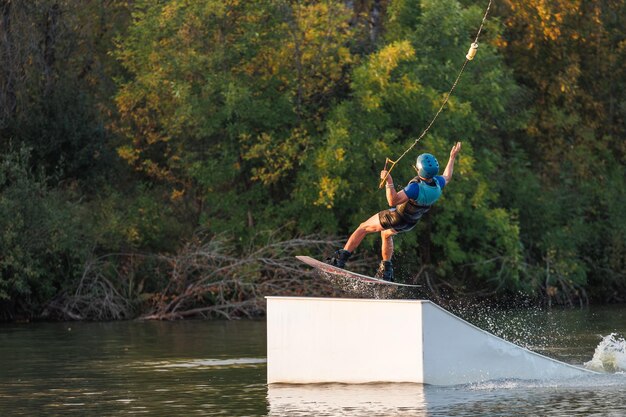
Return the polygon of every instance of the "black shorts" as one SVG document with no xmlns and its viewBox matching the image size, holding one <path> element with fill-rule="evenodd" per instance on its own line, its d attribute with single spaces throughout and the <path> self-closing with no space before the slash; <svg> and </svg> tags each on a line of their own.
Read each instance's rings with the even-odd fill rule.
<svg viewBox="0 0 626 417">
<path fill-rule="evenodd" d="M 390 209 L 381 211 L 378 214 L 380 223 L 384 229 L 392 229 L 399 233 L 408 231 L 415 227 L 417 222 L 408 222 L 397 212 L 395 208 Z"/>
</svg>

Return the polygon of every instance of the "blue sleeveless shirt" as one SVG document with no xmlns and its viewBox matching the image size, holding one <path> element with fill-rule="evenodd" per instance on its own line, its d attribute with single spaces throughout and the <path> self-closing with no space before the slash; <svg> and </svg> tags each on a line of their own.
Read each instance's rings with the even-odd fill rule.
<svg viewBox="0 0 626 417">
<path fill-rule="evenodd" d="M 445 179 L 441 176 L 435 176 L 433 183 L 427 183 L 423 181 L 418 177 L 413 178 L 405 188 L 405 194 L 409 197 L 408 201 L 396 207 L 397 212 L 403 217 L 405 221 L 412 223 L 417 222 L 425 213 L 429 211 L 431 207 L 440 197 L 442 193 L 442 189 L 445 185 Z"/>
</svg>

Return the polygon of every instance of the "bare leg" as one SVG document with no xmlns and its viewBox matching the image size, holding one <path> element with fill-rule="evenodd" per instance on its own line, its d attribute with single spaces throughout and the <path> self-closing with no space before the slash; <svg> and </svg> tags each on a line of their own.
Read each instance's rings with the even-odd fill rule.
<svg viewBox="0 0 626 417">
<path fill-rule="evenodd" d="M 352 252 L 359 246 L 365 236 L 370 233 L 379 232 L 383 231 L 383 228 L 379 220 L 378 213 L 376 213 L 367 220 L 359 225 L 357 229 L 353 233 L 348 240 L 345 246 L 344 245 L 344 250 Z"/>
<path fill-rule="evenodd" d="M 394 248 L 393 243 L 393 236 L 398 233 L 391 229 L 381 231 L 382 245 L 382 261 L 390 261 L 392 257 Z"/>
</svg>

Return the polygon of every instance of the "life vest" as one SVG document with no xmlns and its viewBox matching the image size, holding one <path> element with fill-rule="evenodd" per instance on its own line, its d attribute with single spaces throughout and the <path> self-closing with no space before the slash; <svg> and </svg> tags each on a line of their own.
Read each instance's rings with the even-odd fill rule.
<svg viewBox="0 0 626 417">
<path fill-rule="evenodd" d="M 423 181 L 418 177 L 414 177 L 409 183 L 417 183 L 419 187 L 419 192 L 417 200 L 410 199 L 406 202 L 396 207 L 397 212 L 401 215 L 406 222 L 417 222 L 425 213 L 429 211 L 433 204 L 438 200 L 442 193 L 441 187 L 436 179 L 430 184 Z"/>
</svg>

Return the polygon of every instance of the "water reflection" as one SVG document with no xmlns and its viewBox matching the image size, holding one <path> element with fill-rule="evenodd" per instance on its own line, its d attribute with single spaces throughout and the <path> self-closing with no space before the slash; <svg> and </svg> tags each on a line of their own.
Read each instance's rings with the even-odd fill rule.
<svg viewBox="0 0 626 417">
<path fill-rule="evenodd" d="M 626 387 L 626 374 L 603 374 L 565 380 L 540 381 L 506 380 L 445 387 L 415 384 L 358 384 L 354 385 L 334 384 L 311 384 L 295 385 L 273 384 L 268 386 L 269 415 L 273 417 L 284 416 L 387 416 L 391 415 L 422 416 L 497 416 L 504 415 L 527 416 L 569 416 L 606 415 L 626 415 L 626 402 L 623 398 Z"/>
<path fill-rule="evenodd" d="M 272 384 L 268 386 L 269 416 L 308 416 L 312 415 L 325 416 L 359 415 L 372 416 L 404 415 L 419 416 L 426 416 L 426 405 L 423 384 L 356 384 L 350 385 L 336 384 L 290 385 Z"/>
</svg>

